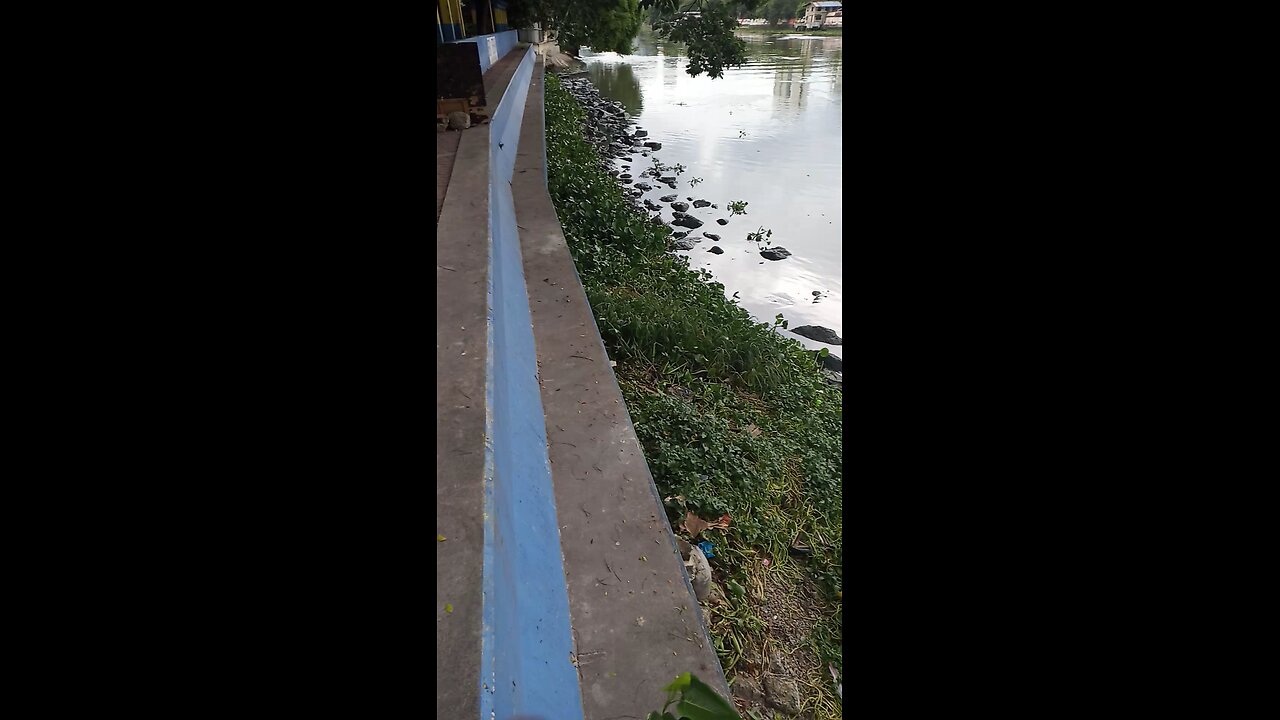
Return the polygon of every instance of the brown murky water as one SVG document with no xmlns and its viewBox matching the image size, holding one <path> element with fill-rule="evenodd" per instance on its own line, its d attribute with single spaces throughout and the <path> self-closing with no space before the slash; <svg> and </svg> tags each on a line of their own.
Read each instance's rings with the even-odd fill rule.
<svg viewBox="0 0 1280 720">
<path fill-rule="evenodd" d="M 675 192 L 682 202 L 690 196 L 716 203 L 720 208 L 689 211 L 706 224 L 690 233 L 693 238 L 708 232 L 722 236 L 720 241 L 704 239 L 688 253 L 692 266 L 708 269 L 760 321 L 769 322 L 780 312 L 792 327 L 817 324 L 833 328 L 842 336 L 842 37 L 812 37 L 799 33 L 777 36 L 742 33 L 748 49 L 748 63 L 715 80 L 687 75 L 683 46 L 641 34 L 631 55 L 582 51 L 592 80 L 604 96 L 622 102 L 643 129 L 663 147 L 648 158 L 634 156 L 633 175 L 646 168 L 654 156 L 666 165 L 685 165 L 676 191 L 661 184 L 643 196 L 654 201 Z M 761 228 L 773 230 L 772 243 L 787 248 L 793 255 L 781 261 L 766 261 L 746 235 Z M 726 205 L 735 199 L 748 202 L 746 216 L 730 216 Z M 829 346 L 787 333 L 812 349 Z M 725 249 L 721 256 L 707 252 L 713 244 Z M 670 208 L 663 202 L 663 219 L 672 220 Z M 730 220 L 724 227 L 715 223 L 716 217 Z M 691 188 L 692 178 L 703 180 Z M 830 346 L 840 356 L 842 348 Z"/>
</svg>

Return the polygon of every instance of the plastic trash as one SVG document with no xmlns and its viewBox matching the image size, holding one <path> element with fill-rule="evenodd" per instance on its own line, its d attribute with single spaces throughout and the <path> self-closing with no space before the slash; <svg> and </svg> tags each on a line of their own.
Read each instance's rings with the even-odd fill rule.
<svg viewBox="0 0 1280 720">
<path fill-rule="evenodd" d="M 709 559 L 715 557 L 713 550 L 714 546 L 710 541 L 702 541 L 697 544 L 700 549 L 702 550 L 705 557 Z"/>
</svg>

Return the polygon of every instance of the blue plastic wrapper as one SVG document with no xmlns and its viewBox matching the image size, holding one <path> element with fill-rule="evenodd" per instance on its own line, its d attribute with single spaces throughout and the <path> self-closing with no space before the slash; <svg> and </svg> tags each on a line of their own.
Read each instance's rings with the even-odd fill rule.
<svg viewBox="0 0 1280 720">
<path fill-rule="evenodd" d="M 710 541 L 702 541 L 697 544 L 700 549 L 702 550 L 704 555 L 709 559 L 715 557 L 713 550 L 714 546 Z"/>
</svg>

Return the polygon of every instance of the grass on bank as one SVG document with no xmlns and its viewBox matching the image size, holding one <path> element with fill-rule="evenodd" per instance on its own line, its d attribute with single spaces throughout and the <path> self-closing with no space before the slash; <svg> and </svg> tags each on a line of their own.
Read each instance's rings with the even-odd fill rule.
<svg viewBox="0 0 1280 720">
<path fill-rule="evenodd" d="M 549 190 L 598 326 L 609 353 L 647 461 L 677 531 L 686 508 L 706 520 L 730 514 L 731 528 L 703 533 L 716 547 L 712 563 L 717 581 L 728 590 L 726 603 L 712 609 L 709 620 L 713 641 L 729 678 L 743 672 L 759 677 L 772 648 L 789 654 L 798 667 L 807 717 L 834 718 L 841 714 L 827 664 L 841 665 L 841 592 L 842 392 L 824 383 L 812 354 L 765 323 L 754 322 L 705 271 L 691 269 L 687 260 L 669 252 L 670 230 L 634 208 L 583 135 L 584 112 L 555 76 L 547 75 L 545 103 Z M 802 638 L 780 636 L 763 615 L 767 586 L 802 603 L 807 629 Z"/>
</svg>

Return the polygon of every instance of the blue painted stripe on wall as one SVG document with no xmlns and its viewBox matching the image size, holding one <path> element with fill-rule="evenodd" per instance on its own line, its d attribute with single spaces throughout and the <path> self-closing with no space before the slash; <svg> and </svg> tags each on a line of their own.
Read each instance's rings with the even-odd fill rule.
<svg viewBox="0 0 1280 720">
<path fill-rule="evenodd" d="M 481 625 L 480 702 L 481 718 L 492 718 L 491 695 L 496 686 L 495 663 L 495 518 L 494 495 L 495 476 L 494 437 L 494 386 L 495 354 L 494 319 L 494 276 L 490 267 L 486 292 L 486 361 L 484 461 L 483 488 L 483 514 L 484 544 L 482 554 L 482 602 Z M 492 230 L 490 226 L 489 231 L 491 245 Z"/>
<path fill-rule="evenodd" d="M 491 445 L 493 461 L 491 523 L 486 522 L 485 609 L 487 642 L 482 642 L 481 718 L 508 718 L 517 713 L 557 720 L 583 719 L 580 680 L 570 660 L 573 649 L 567 591 L 547 448 L 534 341 L 510 183 L 535 55 L 528 48 L 490 122 L 490 185 L 491 289 L 490 356 L 494 362 L 486 384 L 492 412 Z"/>
</svg>

